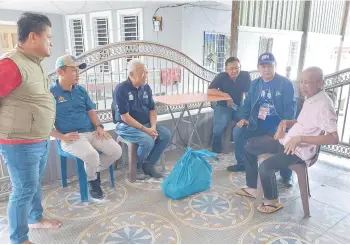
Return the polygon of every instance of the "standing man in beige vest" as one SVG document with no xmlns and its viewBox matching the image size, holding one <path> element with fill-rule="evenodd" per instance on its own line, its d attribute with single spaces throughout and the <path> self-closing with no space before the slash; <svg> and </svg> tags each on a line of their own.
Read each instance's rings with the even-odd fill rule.
<svg viewBox="0 0 350 245">
<path fill-rule="evenodd" d="M 32 13 L 24 13 L 17 22 L 18 30 L 18 46 L 13 50 L 0 58 L 0 154 L 8 168 L 12 186 L 12 192 L 9 199 L 8 211 L 10 239 L 12 243 L 29 243 L 28 232 L 30 228 L 59 228 L 62 224 L 56 220 L 50 220 L 43 217 L 41 182 L 47 162 L 49 146 L 49 138 L 55 119 L 55 104 L 54 99 L 49 89 L 49 79 L 42 62 L 44 58 L 50 56 L 51 48 L 51 22 L 46 16 Z"/>
</svg>

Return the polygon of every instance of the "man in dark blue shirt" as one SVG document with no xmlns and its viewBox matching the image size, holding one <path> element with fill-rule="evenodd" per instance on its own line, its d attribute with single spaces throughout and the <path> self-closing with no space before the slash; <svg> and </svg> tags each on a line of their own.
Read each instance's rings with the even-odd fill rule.
<svg viewBox="0 0 350 245">
<path fill-rule="evenodd" d="M 95 105 L 91 100 L 86 90 L 82 87 L 78 85 L 79 77 L 79 69 L 86 69 L 86 63 L 78 63 L 75 57 L 68 55 L 58 58 L 56 64 L 56 68 L 60 78 L 51 86 L 50 90 L 56 101 L 56 111 L 55 130 L 52 131 L 51 135 L 60 140 L 62 150 L 70 154 L 79 158 L 84 161 L 87 177 L 89 184 L 91 197 L 99 199 L 103 197 L 103 192 L 100 186 L 100 171 L 106 169 L 117 160 L 120 158 L 122 153 L 121 148 L 103 128 L 95 111 Z M 101 157 L 98 153 L 102 152 Z"/>
<path fill-rule="evenodd" d="M 234 57 L 231 57 L 226 60 L 225 65 L 225 71 L 218 74 L 214 79 L 210 85 L 208 89 L 208 94 L 211 95 L 221 96 L 225 96 L 229 95 L 231 98 L 231 100 L 225 101 L 221 101 L 217 102 L 214 108 L 213 128 L 212 151 L 217 153 L 221 153 L 221 146 L 222 136 L 226 128 L 232 120 L 237 122 L 236 112 L 241 103 L 243 99 L 243 94 L 248 92 L 250 86 L 251 80 L 249 73 L 245 71 L 240 71 L 241 64 L 238 58 Z M 243 166 L 243 161 L 236 161 Z M 236 156 L 243 158 L 243 156 L 238 156 L 239 152 L 236 152 Z"/>
<path fill-rule="evenodd" d="M 157 125 L 157 113 L 150 86 L 146 82 L 148 73 L 144 65 L 141 61 L 134 59 L 128 65 L 129 78 L 125 81 L 117 85 L 113 93 L 113 103 L 115 106 L 115 121 L 117 121 L 116 129 L 116 133 L 127 141 L 137 144 L 138 148 L 137 152 L 138 158 L 136 180 L 142 180 L 148 177 L 161 178 L 161 174 L 157 172 L 154 166 L 158 161 L 171 139 L 171 133 L 167 127 Z"/>
<path fill-rule="evenodd" d="M 272 138 L 276 132 L 279 124 L 283 120 L 291 120 L 295 118 L 296 110 L 296 101 L 294 95 L 294 89 L 291 81 L 275 72 L 276 66 L 275 57 L 270 53 L 265 53 L 260 56 L 258 62 L 258 67 L 261 77 L 253 81 L 243 105 L 238 113 L 241 120 L 237 123 L 237 125 L 233 130 L 233 136 L 236 146 L 242 152 L 244 152 L 244 148 L 248 138 L 259 137 L 268 137 Z M 283 181 L 286 186 L 291 186 L 292 170 L 285 168 L 280 171 Z M 246 169 L 236 165 L 228 166 L 228 171 L 236 172 L 239 171 L 243 171 Z M 244 167 L 251 166 L 245 162 Z"/>
</svg>

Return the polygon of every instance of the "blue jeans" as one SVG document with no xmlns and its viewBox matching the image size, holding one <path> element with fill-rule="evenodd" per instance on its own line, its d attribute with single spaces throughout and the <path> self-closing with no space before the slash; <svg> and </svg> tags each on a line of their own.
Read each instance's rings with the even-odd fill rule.
<svg viewBox="0 0 350 245">
<path fill-rule="evenodd" d="M 9 227 L 10 239 L 11 243 L 21 243 L 28 240 L 28 223 L 31 224 L 40 222 L 43 217 L 43 208 L 41 202 L 42 197 L 41 186 L 41 182 L 46 166 L 48 157 L 49 145 L 49 141 L 44 141 L 37 143 L 27 144 L 5 145 L 7 144 L 0 145 L 0 155 L 2 156 L 7 167 L 12 185 L 12 192 L 9 199 L 8 209 Z"/>
<path fill-rule="evenodd" d="M 261 136 L 266 134 L 271 136 L 273 137 L 274 136 L 274 132 L 267 132 L 259 128 L 256 129 L 258 130 L 252 131 L 248 130 L 246 126 L 245 126 L 241 128 L 235 126 L 232 133 L 234 142 L 235 142 L 235 157 L 238 165 L 244 166 L 244 148 L 249 138 Z M 280 170 L 280 174 L 283 179 L 290 179 L 292 176 L 292 170 L 288 168 L 283 168 Z"/>
<path fill-rule="evenodd" d="M 158 162 L 163 152 L 168 145 L 170 141 L 171 137 L 171 133 L 169 129 L 163 126 L 156 125 L 156 128 L 158 135 L 157 139 L 155 140 L 148 134 L 140 130 L 130 126 L 124 123 L 118 123 L 116 126 L 116 133 L 123 138 L 129 142 L 134 143 L 138 145 L 137 154 L 138 157 L 137 168 L 141 168 L 143 163 L 148 163 L 154 165 Z M 145 124 L 144 127 L 150 127 L 150 124 Z"/>
<path fill-rule="evenodd" d="M 221 153 L 222 149 L 221 143 L 223 134 L 226 128 L 230 122 L 236 119 L 236 112 L 232 108 L 219 105 L 216 105 L 214 108 L 213 128 L 212 145 L 212 151 L 216 153 Z"/>
</svg>

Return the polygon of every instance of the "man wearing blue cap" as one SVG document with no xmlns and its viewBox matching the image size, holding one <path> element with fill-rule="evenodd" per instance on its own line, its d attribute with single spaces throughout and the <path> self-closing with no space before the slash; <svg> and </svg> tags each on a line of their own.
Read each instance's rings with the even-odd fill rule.
<svg viewBox="0 0 350 245">
<path fill-rule="evenodd" d="M 121 148 L 104 129 L 95 111 L 95 105 L 92 101 L 87 92 L 83 87 L 78 85 L 79 77 L 79 69 L 86 69 L 86 63 L 79 63 L 76 58 L 70 55 L 66 55 L 59 58 L 56 62 L 56 68 L 60 79 L 56 81 L 50 89 L 56 101 L 56 111 L 55 130 L 52 131 L 51 135 L 60 140 L 62 150 L 81 159 L 84 163 L 90 190 L 89 191 L 92 198 L 102 199 L 103 192 L 100 186 L 101 182 L 100 177 L 100 171 L 106 169 L 113 163 L 120 158 L 122 153 Z M 98 153 L 102 152 L 101 157 Z"/>
<path fill-rule="evenodd" d="M 268 153 L 268 151 L 262 152 L 257 148 L 254 155 L 248 154 L 243 150 L 249 146 L 249 140 L 247 146 L 246 143 L 248 138 L 266 137 L 273 138 L 281 120 L 291 120 L 295 118 L 296 110 L 296 101 L 294 95 L 294 89 L 291 81 L 275 72 L 276 64 L 274 55 L 270 53 L 263 53 L 258 60 L 258 67 L 261 77 L 253 81 L 244 104 L 239 111 L 238 116 L 241 119 L 233 130 L 233 136 L 236 146 L 242 151 L 244 151 L 245 161 L 245 171 L 249 171 L 250 164 L 246 162 L 248 157 L 256 161 L 259 154 Z M 292 173 L 290 169 L 281 169 L 280 173 L 284 184 L 289 187 L 292 185 L 291 177 Z M 227 170 L 236 172 L 242 169 L 231 169 L 236 166 L 229 166 Z M 242 189 L 243 194 L 245 194 L 246 189 Z M 253 195 L 256 193 L 249 193 Z"/>
</svg>

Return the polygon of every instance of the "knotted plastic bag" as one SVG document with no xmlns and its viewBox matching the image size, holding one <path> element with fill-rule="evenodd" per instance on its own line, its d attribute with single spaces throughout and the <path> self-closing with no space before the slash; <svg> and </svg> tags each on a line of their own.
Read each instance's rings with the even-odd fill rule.
<svg viewBox="0 0 350 245">
<path fill-rule="evenodd" d="M 196 193 L 204 191 L 210 188 L 212 183 L 212 167 L 205 158 L 215 158 L 216 154 L 206 150 L 201 150 L 195 151 L 189 148 L 188 148 L 183 156 L 179 159 L 174 168 L 167 178 L 163 182 L 162 186 L 162 190 L 166 197 L 170 198 L 174 200 L 180 199 Z"/>
</svg>

